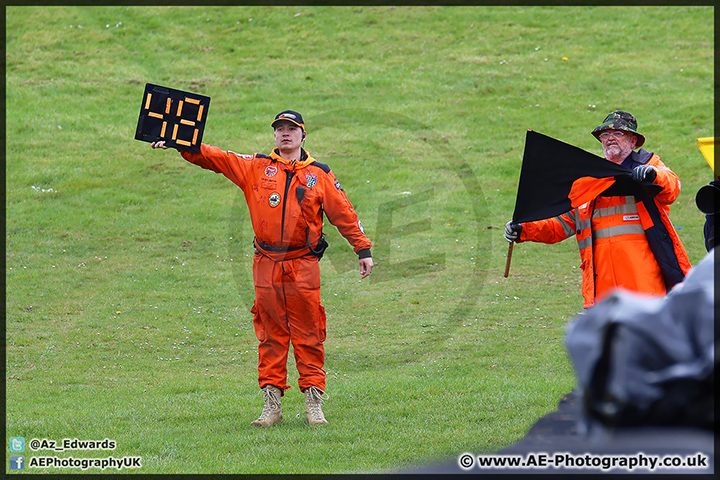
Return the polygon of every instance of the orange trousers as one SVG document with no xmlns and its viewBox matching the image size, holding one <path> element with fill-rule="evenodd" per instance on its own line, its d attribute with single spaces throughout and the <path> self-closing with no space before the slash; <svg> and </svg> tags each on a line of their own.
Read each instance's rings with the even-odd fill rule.
<svg viewBox="0 0 720 480">
<path fill-rule="evenodd" d="M 283 392 L 291 387 L 287 383 L 287 362 L 291 342 L 299 376 L 298 384 L 301 390 L 314 386 L 325 392 L 324 349 L 323 343 L 326 337 L 326 317 L 324 308 L 321 304 L 320 285 L 320 271 L 318 258 L 312 255 L 277 262 L 256 252 L 253 263 L 253 274 L 256 298 L 252 308 L 254 328 L 259 342 L 259 357 L 258 368 L 260 389 L 271 384 Z"/>
</svg>

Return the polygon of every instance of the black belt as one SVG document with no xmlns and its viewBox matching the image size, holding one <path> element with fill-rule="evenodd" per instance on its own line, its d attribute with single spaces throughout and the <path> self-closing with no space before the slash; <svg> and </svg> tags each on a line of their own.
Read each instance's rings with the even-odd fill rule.
<svg viewBox="0 0 720 480">
<path fill-rule="evenodd" d="M 268 245 L 261 241 L 256 238 L 255 237 L 254 241 L 257 246 L 264 250 L 277 253 L 285 253 L 300 250 L 306 248 L 306 246 L 296 247 L 287 248 L 275 247 Z"/>
</svg>

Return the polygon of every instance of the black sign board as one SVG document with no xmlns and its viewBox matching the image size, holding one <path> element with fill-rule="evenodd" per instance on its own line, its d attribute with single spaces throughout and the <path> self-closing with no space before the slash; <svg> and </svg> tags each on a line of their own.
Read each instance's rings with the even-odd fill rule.
<svg viewBox="0 0 720 480">
<path fill-rule="evenodd" d="M 145 89 L 136 131 L 135 139 L 148 142 L 165 141 L 166 146 L 195 153 L 199 153 L 210 101 L 210 97 L 147 83 Z"/>
</svg>

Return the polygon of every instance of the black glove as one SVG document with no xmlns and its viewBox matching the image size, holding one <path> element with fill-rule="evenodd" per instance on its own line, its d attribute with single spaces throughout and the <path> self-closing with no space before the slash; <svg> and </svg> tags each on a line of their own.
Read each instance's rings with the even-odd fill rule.
<svg viewBox="0 0 720 480">
<path fill-rule="evenodd" d="M 657 175 L 655 168 L 649 165 L 640 165 L 633 168 L 631 172 L 631 176 L 634 181 L 639 182 L 647 181 L 651 182 L 654 181 Z"/>
<path fill-rule="evenodd" d="M 522 224 L 512 223 L 514 222 L 510 221 L 506 224 L 504 236 L 507 241 L 510 242 L 516 241 L 520 234 L 522 230 Z"/>
</svg>

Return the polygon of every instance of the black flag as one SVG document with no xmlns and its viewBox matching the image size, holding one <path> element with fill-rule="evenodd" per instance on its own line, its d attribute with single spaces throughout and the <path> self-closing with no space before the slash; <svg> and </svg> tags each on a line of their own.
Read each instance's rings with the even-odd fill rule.
<svg viewBox="0 0 720 480">
<path fill-rule="evenodd" d="M 656 194 L 660 186 L 645 185 L 641 186 L 630 178 L 631 171 L 627 168 L 585 151 L 579 148 L 530 130 L 527 135 L 513 219 L 514 224 L 550 218 L 567 212 L 587 202 L 600 195 L 632 195 L 644 189 L 647 193 Z"/>
</svg>

